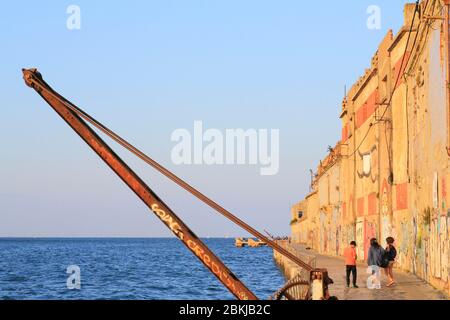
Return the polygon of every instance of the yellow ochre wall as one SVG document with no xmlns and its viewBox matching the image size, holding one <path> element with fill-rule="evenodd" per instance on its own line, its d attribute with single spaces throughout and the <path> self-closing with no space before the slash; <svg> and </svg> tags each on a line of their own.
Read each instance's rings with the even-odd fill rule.
<svg viewBox="0 0 450 320">
<path fill-rule="evenodd" d="M 323 254 L 335 256 L 341 255 L 350 241 L 357 240 L 359 260 L 366 260 L 370 238 L 375 237 L 384 245 L 386 237 L 391 236 L 395 238 L 398 251 L 397 267 L 416 274 L 438 288 L 449 292 L 450 209 L 447 189 L 450 172 L 449 168 L 450 158 L 447 150 L 450 135 L 448 78 L 449 61 L 448 14 L 449 8 L 443 0 L 429 0 L 427 11 L 423 12 L 425 0 L 421 2 L 422 14 L 447 18 L 429 20 L 416 18 L 410 38 L 417 38 L 416 45 L 407 41 L 416 4 L 406 4 L 404 27 L 394 36 L 390 30 L 381 43 L 364 75 L 352 86 L 342 103 L 340 118 L 342 125 L 342 134 L 337 145 L 319 165 L 314 179 L 312 192 L 292 209 L 292 214 L 301 210 L 304 216 L 292 225 L 292 238 L 297 242 L 303 243 Z"/>
</svg>

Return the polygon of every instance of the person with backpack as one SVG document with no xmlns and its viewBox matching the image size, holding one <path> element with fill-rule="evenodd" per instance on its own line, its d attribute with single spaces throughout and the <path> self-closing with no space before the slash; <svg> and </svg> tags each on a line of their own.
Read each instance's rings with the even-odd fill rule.
<svg viewBox="0 0 450 320">
<path fill-rule="evenodd" d="M 387 285 L 387 287 L 392 287 L 395 283 L 393 272 L 393 268 L 397 254 L 396 248 L 394 246 L 395 239 L 392 237 L 388 237 L 386 240 L 387 246 L 385 250 L 386 256 L 387 256 L 388 264 L 385 270 L 386 275 L 389 281 Z"/>
<path fill-rule="evenodd" d="M 367 287 L 370 289 L 381 289 L 380 268 L 384 266 L 385 251 L 379 244 L 376 238 L 372 238 L 370 241 L 370 245 L 367 262 L 368 266 L 368 273 L 372 275 L 367 279 Z"/>
</svg>

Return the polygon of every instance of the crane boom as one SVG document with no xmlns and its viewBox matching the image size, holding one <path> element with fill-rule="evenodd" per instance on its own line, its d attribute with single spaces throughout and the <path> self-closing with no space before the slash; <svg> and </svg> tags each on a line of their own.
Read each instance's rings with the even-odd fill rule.
<svg viewBox="0 0 450 320">
<path fill-rule="evenodd" d="M 23 70 L 25 83 L 36 91 L 63 119 L 93 150 L 154 213 L 173 233 L 223 284 L 235 297 L 241 300 L 257 300 L 257 298 L 196 235 L 190 229 L 145 183 L 89 126 L 87 123 L 65 105 L 65 99 L 55 92 L 42 78 L 41 74 L 35 69 Z"/>
<path fill-rule="evenodd" d="M 258 238 L 305 270 L 311 273 L 311 281 L 322 283 L 317 296 L 324 297 L 328 295 L 328 284 L 333 283 L 325 269 L 315 269 L 288 250 L 279 245 L 267 231 L 268 238 L 187 183 L 136 148 L 56 92 L 44 81 L 41 74 L 35 69 L 22 69 L 25 83 L 36 91 L 64 120 L 130 188 L 183 243 L 223 284 L 236 298 L 243 300 L 256 300 L 257 298 L 225 265 L 189 228 L 144 182 L 93 130 L 88 124 L 89 123 L 171 180 L 233 222 L 254 236 Z M 290 296 L 287 292 L 284 296 Z"/>
</svg>

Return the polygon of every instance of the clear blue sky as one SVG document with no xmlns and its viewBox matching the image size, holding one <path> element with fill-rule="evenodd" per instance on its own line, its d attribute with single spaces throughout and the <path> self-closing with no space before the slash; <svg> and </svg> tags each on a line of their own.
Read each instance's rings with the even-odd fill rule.
<svg viewBox="0 0 450 320">
<path fill-rule="evenodd" d="M 308 192 L 309 172 L 326 153 L 327 146 L 336 144 L 340 135 L 339 111 L 345 85 L 350 86 L 370 64 L 371 57 L 389 28 L 397 32 L 403 21 L 403 6 L 406 1 L 396 0 L 290 1 L 238 0 L 216 1 L 42 1 L 11 1 L 3 3 L 0 17 L 0 236 L 170 236 L 166 229 L 45 103 L 35 92 L 23 85 L 21 67 L 37 67 L 55 89 L 179 175 L 260 230 L 265 228 L 276 234 L 289 234 L 290 205 L 300 200 Z M 280 173 L 271 177 L 260 176 L 258 167 L 196 166 L 176 166 L 171 163 L 170 152 L 174 144 L 170 139 L 171 132 L 178 128 L 192 129 L 194 120 L 202 120 L 206 128 L 280 128 Z M 232 236 L 245 234 L 135 159 L 120 151 L 121 155 L 178 214 L 201 236 Z M 366 26 L 368 5 L 379 5 L 382 11 L 382 30 L 369 30 Z M 71 3 L 81 7 L 81 30 L 68 31 L 66 9 Z"/>
</svg>

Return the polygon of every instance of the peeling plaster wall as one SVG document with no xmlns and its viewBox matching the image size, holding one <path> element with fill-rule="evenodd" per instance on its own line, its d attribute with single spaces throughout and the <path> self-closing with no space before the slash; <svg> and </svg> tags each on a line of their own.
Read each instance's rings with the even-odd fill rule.
<svg viewBox="0 0 450 320">
<path fill-rule="evenodd" d="M 416 71 L 416 77 L 408 82 L 411 92 L 408 96 L 412 112 L 409 119 L 412 124 L 410 134 L 412 189 L 410 193 L 410 204 L 413 210 L 400 221 L 405 226 L 400 236 L 402 241 L 402 255 L 401 268 L 415 273 L 439 288 L 449 291 L 449 245 L 450 241 L 448 226 L 450 222 L 449 209 L 447 199 L 447 182 L 449 174 L 449 159 L 446 151 L 448 130 L 447 121 L 447 106 L 445 57 L 442 49 L 444 41 L 440 29 L 431 31 L 424 54 L 420 57 Z M 414 235 L 413 240 L 403 233 L 408 233 Z M 408 220 L 413 222 L 408 225 Z"/>
<path fill-rule="evenodd" d="M 398 251 L 396 267 L 411 272 L 424 279 L 436 287 L 450 293 L 450 211 L 448 189 L 450 174 L 447 148 L 450 135 L 447 80 L 449 45 L 443 20 L 433 20 L 428 32 L 419 32 L 416 48 L 406 47 L 406 41 L 414 5 L 406 5 L 405 25 L 395 38 L 390 30 L 372 60 L 371 66 L 350 90 L 343 102 L 341 118 L 343 130 L 341 147 L 343 153 L 351 156 L 341 158 L 338 164 L 326 169 L 315 181 L 316 193 L 306 199 L 307 219 L 301 223 L 307 236 L 306 244 L 322 253 L 329 255 L 341 255 L 349 242 L 355 240 L 358 244 L 357 251 L 359 260 L 366 259 L 370 238 L 377 237 L 383 245 L 386 237 L 391 236 L 395 238 Z M 407 76 L 399 78 L 391 104 L 387 104 L 398 74 L 404 74 L 400 67 L 403 57 L 407 63 L 403 66 Z M 442 7 L 444 1 L 430 0 L 436 14 Z M 364 141 L 362 141 L 371 123 L 373 127 Z M 362 145 L 357 153 L 353 153 L 357 145 Z"/>
</svg>

